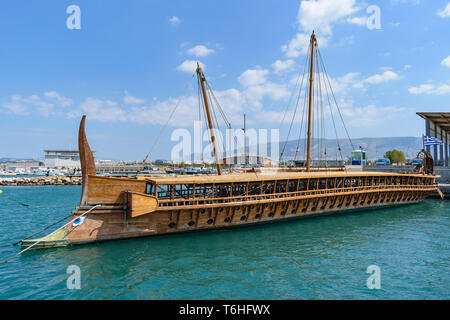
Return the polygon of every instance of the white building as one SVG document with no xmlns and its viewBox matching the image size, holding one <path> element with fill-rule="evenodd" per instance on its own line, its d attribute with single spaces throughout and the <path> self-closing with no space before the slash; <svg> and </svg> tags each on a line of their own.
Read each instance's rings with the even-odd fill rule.
<svg viewBox="0 0 450 320">
<path fill-rule="evenodd" d="M 44 166 L 50 168 L 63 168 L 61 167 L 70 168 L 81 168 L 79 152 L 75 150 L 44 150 Z"/>
</svg>

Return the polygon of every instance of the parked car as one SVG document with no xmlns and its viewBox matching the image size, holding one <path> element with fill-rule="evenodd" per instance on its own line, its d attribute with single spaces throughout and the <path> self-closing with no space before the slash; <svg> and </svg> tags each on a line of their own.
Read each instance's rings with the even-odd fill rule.
<svg viewBox="0 0 450 320">
<path fill-rule="evenodd" d="M 377 166 L 387 166 L 391 165 L 391 163 L 389 159 L 385 158 L 380 158 L 382 159 L 378 159 L 375 164 Z"/>
</svg>

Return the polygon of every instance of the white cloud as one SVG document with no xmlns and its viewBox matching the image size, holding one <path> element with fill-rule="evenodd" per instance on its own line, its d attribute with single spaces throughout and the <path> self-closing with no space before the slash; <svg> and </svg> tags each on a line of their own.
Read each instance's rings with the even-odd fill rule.
<svg viewBox="0 0 450 320">
<path fill-rule="evenodd" d="M 346 120 L 345 122 L 348 126 L 353 127 L 360 128 L 363 122 L 366 128 L 370 127 L 374 127 L 391 119 L 398 118 L 399 115 L 404 114 L 406 108 L 393 106 L 382 107 L 378 107 L 372 104 L 367 106 L 361 107 L 357 107 L 350 105 L 344 105 L 341 109 L 343 116 Z"/>
<path fill-rule="evenodd" d="M 178 66 L 177 67 L 176 69 L 179 71 L 190 73 L 194 73 L 197 68 L 197 64 L 198 62 L 200 66 L 203 70 L 206 66 L 201 62 L 193 60 L 186 60 Z"/>
<path fill-rule="evenodd" d="M 346 102 L 341 100 L 339 103 L 340 110 L 344 119 L 346 126 L 357 128 L 361 128 L 361 123 L 364 123 L 365 128 L 372 128 L 384 123 L 389 120 L 396 119 L 401 115 L 404 114 L 405 108 L 393 106 L 382 107 L 378 107 L 373 104 L 361 107 L 355 107 L 352 100 Z M 284 111 L 269 110 L 265 111 L 264 110 L 255 114 L 255 118 L 263 122 L 280 123 L 283 119 L 292 119 L 294 116 L 294 112 L 290 111 L 284 114 Z M 298 110 L 294 122 L 299 124 L 303 119 L 299 114 Z M 331 124 L 331 114 L 327 113 L 324 117 L 324 121 Z M 342 123 L 336 119 L 337 115 L 333 115 L 337 125 L 340 129 Z"/>
<path fill-rule="evenodd" d="M 129 92 L 125 90 L 125 95 L 123 99 L 123 102 L 126 104 L 132 105 L 143 104 L 145 102 L 144 99 L 137 98 L 129 95 L 128 93 Z"/>
<path fill-rule="evenodd" d="M 267 81 L 267 76 L 269 72 L 268 70 L 257 68 L 259 69 L 249 69 L 244 72 L 238 77 L 238 81 L 240 82 L 243 87 L 247 87 L 261 84 Z"/>
<path fill-rule="evenodd" d="M 33 95 L 28 98 L 23 99 L 23 102 L 27 104 L 32 105 L 36 107 L 38 111 L 38 113 L 44 116 L 48 116 L 53 112 L 54 104 L 44 101 L 37 95 Z"/>
<path fill-rule="evenodd" d="M 168 19 L 168 22 L 174 27 L 178 26 L 181 22 L 181 20 L 176 16 L 172 16 L 172 17 Z"/>
<path fill-rule="evenodd" d="M 408 70 L 408 69 L 412 68 L 412 66 L 407 64 L 408 65 L 404 65 L 404 70 Z"/>
<path fill-rule="evenodd" d="M 47 98 L 56 100 L 60 106 L 65 107 L 69 106 L 73 104 L 73 100 L 62 95 L 54 91 L 49 91 L 51 92 L 45 92 L 44 95 Z"/>
<path fill-rule="evenodd" d="M 344 22 L 358 24 L 362 23 L 359 17 L 350 18 L 350 16 L 360 10 L 355 4 L 356 0 L 319 0 L 315 1 L 311 0 L 303 0 L 300 4 L 297 19 L 299 31 L 287 44 L 282 46 L 282 50 L 288 58 L 297 57 L 302 54 L 305 54 L 309 45 L 311 32 L 315 29 L 318 44 L 321 48 L 326 47 L 332 34 L 332 29 L 333 25 Z"/>
<path fill-rule="evenodd" d="M 4 104 L 3 107 L 9 111 L 11 113 L 17 115 L 23 115 L 21 116 L 29 115 L 29 111 L 27 107 L 23 102 L 23 100 L 21 96 L 12 96 L 10 102 Z"/>
<path fill-rule="evenodd" d="M 303 1 L 301 2 L 298 14 L 298 21 L 301 31 L 310 32 L 315 29 L 319 34 L 330 35 L 332 34 L 332 25 L 338 23 L 344 18 L 357 12 L 359 8 L 355 6 L 355 0 L 319 0 L 315 1 Z"/>
<path fill-rule="evenodd" d="M 360 26 L 366 26 L 367 24 L 367 17 L 361 16 L 363 17 L 355 17 L 349 18 L 348 17 L 347 22 L 353 24 Z"/>
<path fill-rule="evenodd" d="M 289 70 L 295 65 L 295 61 L 290 59 L 284 61 L 278 60 L 277 60 L 272 64 L 272 68 L 273 68 L 275 73 L 280 73 L 284 71 Z"/>
<path fill-rule="evenodd" d="M 244 99 L 243 102 L 244 106 L 249 108 L 254 111 L 263 108 L 262 101 L 266 96 L 275 101 L 284 99 L 289 96 L 289 92 L 284 85 L 276 84 L 271 82 L 268 82 L 258 85 L 251 86 L 245 89 L 242 93 Z"/>
<path fill-rule="evenodd" d="M 364 82 L 372 84 L 377 84 L 381 83 L 395 80 L 399 80 L 401 78 L 395 72 L 388 70 L 381 74 L 376 74 L 365 79 Z"/>
<path fill-rule="evenodd" d="M 151 106 L 145 106 L 133 107 L 128 113 L 127 121 L 143 124 L 153 124 L 164 125 L 168 119 L 169 115 L 179 103 L 176 111 L 173 115 L 168 124 L 171 126 L 192 126 L 194 120 L 198 120 L 198 112 L 194 111 L 198 109 L 198 101 L 197 97 L 191 96 L 180 98 L 169 98 L 163 101 L 158 101 Z"/>
<path fill-rule="evenodd" d="M 310 39 L 310 36 L 306 34 L 302 33 L 297 33 L 295 37 L 286 45 L 282 45 L 282 51 L 286 53 L 286 57 L 297 57 L 301 54 L 306 54 L 308 47 Z M 322 46 L 322 43 L 319 44 Z"/>
<path fill-rule="evenodd" d="M 437 15 L 441 17 L 442 18 L 446 18 L 450 17 L 450 1 L 443 10 L 439 10 L 437 11 Z"/>
<path fill-rule="evenodd" d="M 214 50 L 212 49 L 210 49 L 205 46 L 201 45 L 198 45 L 194 47 L 187 50 L 187 53 L 191 55 L 193 55 L 197 57 L 204 57 L 214 52 Z"/>
<path fill-rule="evenodd" d="M 134 105 L 127 108 L 125 98 L 130 97 L 125 90 L 125 97 L 122 104 L 106 99 L 100 99 L 89 97 L 83 102 L 79 108 L 65 113 L 68 118 L 78 117 L 85 113 L 91 119 L 106 122 L 127 122 L 143 124 L 155 124 L 162 125 L 166 123 L 168 116 L 179 102 L 178 108 L 169 122 L 169 126 L 180 126 L 185 127 L 192 126 L 194 120 L 198 120 L 198 97 L 195 95 L 188 95 L 184 97 L 168 98 L 162 101 L 154 99 L 151 105 Z M 256 81 L 254 78 L 245 89 L 241 90 L 233 89 L 229 89 L 221 91 L 214 91 L 214 94 L 222 107 L 226 107 L 226 117 L 233 123 L 237 123 L 241 121 L 243 110 L 260 110 L 262 107 L 262 102 L 265 97 L 275 101 L 286 99 L 289 93 L 284 86 L 267 81 L 266 79 Z M 22 110 L 15 110 L 19 112 Z"/>
<path fill-rule="evenodd" d="M 441 63 L 442 66 L 445 66 L 450 68 L 450 56 L 448 56 L 448 57 L 444 59 Z"/>
<path fill-rule="evenodd" d="M 334 78 L 330 78 L 331 86 L 333 90 L 334 93 L 346 92 L 351 89 L 355 88 L 356 89 L 360 89 L 362 88 L 361 81 L 358 77 L 362 74 L 358 72 L 350 72 L 345 75 L 341 77 Z"/>
<path fill-rule="evenodd" d="M 306 54 L 310 41 L 311 34 L 297 33 L 295 37 L 286 45 L 282 45 L 282 51 L 285 52 L 286 57 L 290 58 L 297 57 L 302 54 Z M 322 37 L 316 35 L 317 41 L 320 48 L 326 47 L 328 43 L 328 38 Z"/>
<path fill-rule="evenodd" d="M 126 112 L 116 102 L 109 100 L 105 100 L 89 97 L 81 104 L 79 109 L 74 110 L 67 113 L 68 118 L 78 117 L 85 113 L 90 119 L 101 121 L 104 122 L 108 122 L 127 121 L 128 119 Z"/>
<path fill-rule="evenodd" d="M 444 84 L 423 84 L 416 87 L 412 87 L 408 88 L 408 90 L 411 94 L 416 95 L 420 94 L 433 95 L 439 95 L 450 94 L 450 85 Z"/>
<path fill-rule="evenodd" d="M 18 95 L 12 96 L 10 102 L 3 104 L 3 107 L 11 113 L 14 114 L 23 116 L 33 114 L 37 112 L 39 114 L 46 117 L 56 113 L 54 106 L 67 107 L 73 104 L 73 100 L 66 97 L 54 91 L 44 92 L 43 97 L 38 95 L 34 94 L 28 97 L 23 97 Z"/>
</svg>

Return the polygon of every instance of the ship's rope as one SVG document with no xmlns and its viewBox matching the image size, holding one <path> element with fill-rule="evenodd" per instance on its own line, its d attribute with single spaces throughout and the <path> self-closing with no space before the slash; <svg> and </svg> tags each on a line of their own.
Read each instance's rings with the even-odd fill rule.
<svg viewBox="0 0 450 320">
<path fill-rule="evenodd" d="M 291 120 L 289 130 L 280 154 L 279 161 L 281 162 L 282 159 L 289 139 L 293 124 L 297 111 L 300 98 L 303 87 L 304 80 L 306 73 L 307 68 L 306 67 L 311 64 L 307 62 L 309 61 L 308 57 L 311 55 L 307 55 L 305 58 L 305 62 L 304 65 L 302 78 L 299 89 L 293 116 Z M 294 89 L 291 94 L 289 101 L 284 113 L 280 126 L 279 130 L 281 130 L 283 123 L 291 103 L 291 101 L 293 96 L 293 92 L 296 91 L 298 85 L 298 81 L 300 77 L 301 71 L 298 75 Z M 310 49 L 310 44 L 308 51 L 309 53 Z M 305 86 L 305 93 L 307 91 Z"/>
<path fill-rule="evenodd" d="M 190 86 L 192 82 L 192 80 L 195 74 L 195 72 L 194 71 L 191 78 L 186 85 L 184 90 L 182 96 L 180 96 L 176 104 L 174 109 L 173 109 L 164 125 L 161 129 L 150 150 L 146 156 L 143 161 L 143 163 L 145 163 L 150 155 L 153 151 L 154 148 L 161 137 L 164 131 L 168 125 L 173 116 L 175 112 L 178 108 L 187 91 Z"/>
<path fill-rule="evenodd" d="M 303 127 L 304 119 L 306 115 L 306 110 L 307 92 L 305 89 L 304 98 L 303 109 L 301 122 L 300 123 L 300 127 L 299 134 L 297 142 L 296 151 L 294 158 L 294 161 L 296 161 L 299 150 L 301 138 Z"/>
<path fill-rule="evenodd" d="M 219 122 L 218 122 L 215 110 L 217 108 L 222 119 L 225 125 L 230 132 L 231 135 L 233 127 L 231 123 L 226 116 L 224 111 L 214 93 L 209 83 L 205 77 L 204 81 L 206 85 L 207 91 L 208 96 L 211 103 L 211 109 L 213 114 L 213 118 L 216 126 L 219 131 L 220 129 Z M 234 140 L 238 148 L 242 148 L 242 145 L 233 133 Z M 223 147 L 223 153 L 227 154 L 226 153 L 225 140 L 221 138 Z M 231 162 L 228 167 L 231 169 Z M 232 148 L 230 140 L 230 148 Z M 230 157 L 232 155 L 230 149 Z M 244 150 L 244 154 L 246 154 L 246 150 Z M 206 119 L 206 114 L 205 117 Z M 244 138 L 245 140 L 245 135 Z"/>
<path fill-rule="evenodd" d="M 339 107 L 335 96 L 331 86 L 330 80 L 327 72 L 319 49 L 318 50 L 318 56 L 323 69 L 331 92 L 337 109 L 343 125 L 348 139 L 352 147 L 353 150 L 354 148 L 354 146 L 352 141 L 350 137 L 346 126 Z"/>
<path fill-rule="evenodd" d="M 294 96 L 294 91 L 295 93 L 299 82 L 300 77 L 302 74 L 301 70 L 300 68 L 296 81 L 293 91 L 292 91 L 287 105 L 283 114 L 282 121 L 281 121 L 279 129 L 281 130 L 282 127 L 286 116 L 291 104 L 293 96 Z M 306 68 L 309 60 L 308 57 L 311 55 L 306 55 L 305 58 L 303 70 L 304 70 L 303 74 L 303 78 L 306 72 Z M 310 46 L 309 44 L 307 52 L 310 52 Z M 299 91 L 299 95 L 301 92 L 302 91 Z"/>
<path fill-rule="evenodd" d="M 336 138 L 337 148 L 336 157 L 339 152 L 341 160 L 345 160 L 342 154 L 341 142 L 338 133 L 333 107 L 336 106 L 338 117 L 342 123 L 348 140 L 353 150 L 354 144 L 350 137 L 335 95 L 332 87 L 331 82 L 323 61 L 319 47 L 315 46 L 313 54 L 317 57 L 314 61 L 315 74 L 316 76 L 313 84 L 314 88 L 314 95 L 310 97 L 312 105 L 311 116 L 311 158 L 316 155 L 319 167 L 323 160 L 326 168 L 328 166 L 327 161 L 328 161 L 327 130 L 325 115 L 325 110 L 328 106 L 331 117 L 332 127 Z M 304 133 L 304 150 L 303 155 L 306 160 L 307 138 L 307 125 L 304 126 L 303 121 L 307 122 L 304 115 L 307 115 L 308 89 L 308 85 L 305 90 L 303 109 L 295 154 L 293 160 L 297 160 L 299 153 L 302 136 Z M 283 145 L 280 155 L 280 162 L 286 153 L 286 148 L 291 132 L 293 123 L 297 114 L 298 103 L 300 99 L 302 85 L 298 93 L 297 102 L 288 131 L 287 137 Z M 305 56 L 305 63 L 303 75 L 311 68 L 311 44 L 310 42 L 308 52 Z M 290 100 L 287 107 L 284 112 L 280 127 L 281 128 L 289 109 Z M 298 84 L 301 73 L 299 73 L 294 91 L 298 90 Z M 303 126 L 305 127 L 303 133 Z"/>
<path fill-rule="evenodd" d="M 327 157 L 326 136 L 326 132 L 325 121 L 324 108 L 323 101 L 322 88 L 321 75 L 318 61 L 317 63 L 317 68 L 319 72 L 318 81 L 318 85 L 317 83 L 319 93 L 320 101 L 320 115 L 321 123 L 320 121 L 321 131 L 321 138 L 320 153 L 321 156 L 323 152 L 325 164 L 325 168 L 327 168 Z M 319 156 L 319 166 L 320 164 L 320 158 Z M 316 49 L 316 55 L 317 53 L 317 47 Z"/>
<path fill-rule="evenodd" d="M 42 240 L 38 240 L 34 243 L 26 248 L 22 250 L 18 253 L 7 259 L 2 262 L 1 263 L 1 264 L 6 263 L 16 257 L 25 252 L 44 240 L 45 238 L 40 239 Z M 88 210 L 79 216 L 78 215 L 78 219 L 87 214 L 96 208 L 101 206 L 101 204 L 98 204 Z M 54 234 L 58 231 L 62 229 L 71 223 L 72 223 L 72 220 L 70 221 L 54 231 L 47 236 L 48 237 L 49 237 Z M 22 241 L 28 238 L 30 237 L 28 237 L 24 239 L 20 241 Z M 78 226 L 74 226 L 75 229 Z M 37 234 L 41 232 L 36 233 Z"/>
</svg>

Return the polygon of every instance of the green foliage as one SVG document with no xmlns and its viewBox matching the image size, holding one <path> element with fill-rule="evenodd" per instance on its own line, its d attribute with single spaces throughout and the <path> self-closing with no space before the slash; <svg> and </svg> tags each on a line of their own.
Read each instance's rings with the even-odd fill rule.
<svg viewBox="0 0 450 320">
<path fill-rule="evenodd" d="M 402 162 L 405 160 L 405 156 L 404 152 L 395 149 L 393 150 L 387 151 L 384 156 L 384 157 L 389 159 L 391 162 L 392 163 L 397 163 Z"/>
</svg>

